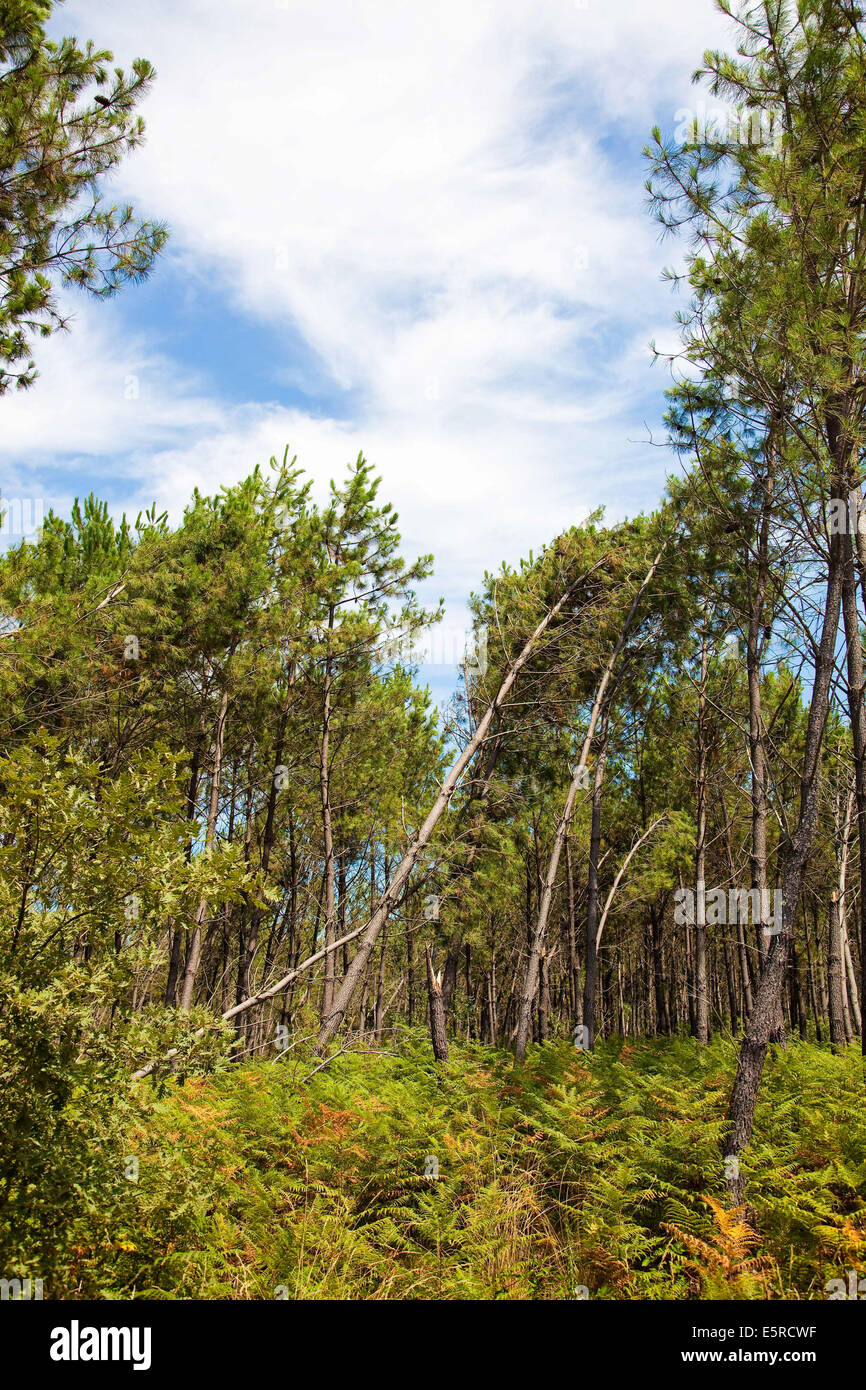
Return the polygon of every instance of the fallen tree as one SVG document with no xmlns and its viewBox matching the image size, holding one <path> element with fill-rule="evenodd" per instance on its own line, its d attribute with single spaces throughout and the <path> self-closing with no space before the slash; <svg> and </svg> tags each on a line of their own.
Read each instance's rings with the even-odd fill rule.
<svg viewBox="0 0 866 1390">
<path fill-rule="evenodd" d="M 512 688 L 519 673 L 529 660 L 538 642 L 555 618 L 587 577 L 587 571 L 574 581 L 544 616 L 509 667 L 493 700 L 446 778 L 426 819 L 409 847 L 364 931 L 359 948 L 334 999 L 330 1014 L 323 1021 L 317 1042 L 317 1050 L 325 1049 L 341 1025 L 380 933 L 419 856 L 429 841 L 457 786 L 460 777 L 484 742 L 490 727 Z"/>
<path fill-rule="evenodd" d="M 669 537 L 660 548 L 634 598 L 625 619 L 617 641 L 605 668 L 594 697 L 588 726 L 577 765 L 569 787 L 564 808 L 558 822 L 535 925 L 518 1010 L 513 1049 L 519 1061 L 524 1058 L 529 1037 L 532 1005 L 538 987 L 539 965 L 546 936 L 553 891 L 562 850 L 572 815 L 577 792 L 584 783 L 587 764 L 602 704 L 615 667 L 631 631 L 641 598 L 651 582 L 669 542 Z"/>
<path fill-rule="evenodd" d="M 601 562 L 597 562 L 569 585 L 555 604 L 549 608 L 508 668 L 496 694 L 467 744 L 445 778 L 431 809 L 367 922 L 317 951 L 273 984 L 255 993 L 222 1013 L 221 1022 L 229 1021 L 282 992 L 302 974 L 354 939 L 361 937 L 361 944 L 333 1001 L 328 1015 L 323 1022 L 317 1042 L 317 1051 L 322 1051 L 340 1027 L 381 930 L 402 894 L 412 870 L 431 837 L 458 784 L 460 777 L 483 744 L 495 718 L 509 694 L 519 673 L 529 660 L 542 636 L 582 584 Z M 133 1073 L 133 1079 L 144 1079 L 160 1065 L 179 1055 L 181 1049 L 175 1048 Z M 203 1026 L 192 1036 L 201 1037 L 207 1031 Z"/>
</svg>

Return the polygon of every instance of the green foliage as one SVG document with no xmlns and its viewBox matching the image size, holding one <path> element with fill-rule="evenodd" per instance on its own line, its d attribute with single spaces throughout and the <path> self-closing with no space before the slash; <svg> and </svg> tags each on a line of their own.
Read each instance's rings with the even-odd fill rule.
<svg viewBox="0 0 866 1390">
<path fill-rule="evenodd" d="M 752 1212 L 728 1211 L 718 1145 L 735 1057 L 732 1042 L 718 1038 L 705 1050 L 690 1040 L 603 1044 L 590 1056 L 563 1044 L 531 1048 L 526 1068 L 516 1070 L 507 1054 L 471 1046 L 453 1048 L 449 1065 L 434 1066 L 426 1040 L 407 1032 L 397 1053 L 344 1053 L 325 1066 L 297 1054 L 189 1082 L 162 1102 L 135 1139 L 142 1156 L 134 1250 L 93 1242 L 74 1264 L 80 1286 L 103 1295 L 175 1298 L 426 1299 L 572 1299 L 586 1286 L 592 1299 L 825 1297 L 825 1280 L 862 1263 L 866 1234 L 866 1124 L 860 1099 L 861 1063 L 852 1050 L 838 1057 L 813 1045 L 796 1044 L 770 1062 L 748 1162 Z"/>
<path fill-rule="evenodd" d="M 0 1267 L 54 1282 L 57 1269 L 69 1271 L 71 1257 L 83 1238 L 101 1245 L 126 1238 L 123 1214 L 130 1195 L 124 1172 L 124 1136 L 142 1104 L 131 1087 L 130 1075 L 141 1053 L 183 1044 L 207 1016 L 180 1016 L 154 1005 L 135 1011 L 135 982 L 155 969 L 159 927 L 168 912 L 190 913 L 203 894 L 232 899 L 252 883 L 237 846 L 189 859 L 175 763 L 159 750 L 138 757 L 118 776 L 106 781 L 95 763 L 65 750 L 56 738 L 35 738 L 8 753 L 0 763 L 0 1180 Z M 197 1054 L 199 1066 L 220 1050 L 220 1033 L 212 1028 Z"/>
<path fill-rule="evenodd" d="M 65 325 L 57 306 L 56 282 L 76 285 L 100 297 L 112 294 L 122 283 L 143 279 L 166 240 L 166 229 L 156 222 L 137 222 L 131 206 L 105 206 L 98 185 L 143 138 L 144 124 L 134 109 L 153 81 L 154 71 L 148 61 L 136 58 L 128 75 L 117 67 L 109 77 L 112 54 L 66 36 L 57 43 L 46 38 L 45 26 L 53 8 L 51 0 L 5 0 L 0 17 L 0 276 L 0 391 L 31 385 L 37 373 L 30 354 L 34 337 L 45 337 Z"/>
<path fill-rule="evenodd" d="M 515 567 L 505 564 L 470 601 L 480 652 L 441 723 L 414 678 L 412 640 L 442 613 L 422 608 L 413 587 L 430 577 L 432 557 L 403 561 L 395 513 L 362 455 L 319 506 L 289 456 L 208 497 L 196 491 L 177 528 L 153 508 L 130 527 L 92 495 L 0 561 L 0 1270 L 46 1279 L 52 1296 L 384 1298 L 679 1298 L 823 1297 L 828 1280 L 863 1261 L 865 1148 L 859 1060 L 844 1042 L 857 1018 L 856 989 L 841 984 L 842 945 L 826 907 L 834 892 L 845 933 L 865 886 L 850 845 L 855 803 L 835 655 L 841 574 L 857 769 L 862 680 L 857 585 L 866 593 L 866 550 L 827 530 L 828 502 L 856 501 L 866 440 L 863 125 L 866 61 L 859 8 L 825 0 L 742 6 L 738 56 L 706 55 L 710 91 L 779 123 L 773 145 L 693 130 L 676 145 L 655 134 L 649 195 L 664 228 L 691 230 L 681 377 L 668 393 L 671 444 L 689 463 L 657 512 L 606 526 L 597 512 Z M 58 281 L 104 295 L 147 272 L 166 233 L 100 201 L 99 182 L 143 136 L 135 105 L 153 77 L 143 60 L 105 86 L 110 54 L 46 40 L 49 0 L 10 0 L 0 23 L 0 390 L 32 382 L 31 339 L 59 329 Z M 678 887 L 764 882 L 784 881 L 791 940 L 789 1020 L 804 1040 L 829 1008 L 834 1052 L 803 1042 L 770 1057 L 744 1165 L 749 1206 L 726 1206 L 722 1150 L 740 1017 L 762 1055 L 770 1018 L 760 993 L 783 983 L 788 933 L 765 945 L 731 922 L 686 923 L 670 910 Z M 559 1037 L 587 1016 L 598 1034 L 708 1032 L 707 1001 L 715 1040 L 606 1041 L 589 1057 L 558 1041 L 534 1050 L 519 1071 L 497 1046 L 513 1038 L 527 950 L 541 905 L 547 922 L 534 1037 Z M 390 914 L 356 1001 L 344 1012 L 347 1046 L 327 1061 L 305 1050 L 350 959 L 344 948 L 307 973 L 338 933 L 356 936 L 386 884 Z M 493 700 L 484 739 L 408 882 L 392 871 L 429 809 L 449 745 L 465 747 Z M 443 950 L 453 1059 L 435 1067 L 419 1033 L 419 948 Z M 592 749 L 583 734 L 611 653 L 617 657 Z M 580 937 L 598 941 L 598 899 L 605 927 L 596 985 Z M 500 683 L 535 630 L 543 633 L 501 701 Z M 566 837 L 560 872 L 541 885 L 558 824 Z M 249 1004 L 235 1033 L 220 1022 L 232 999 Z M 130 1073 L 169 1051 L 144 1087 Z M 725 647 L 730 637 L 746 643 L 746 666 Z"/>
</svg>

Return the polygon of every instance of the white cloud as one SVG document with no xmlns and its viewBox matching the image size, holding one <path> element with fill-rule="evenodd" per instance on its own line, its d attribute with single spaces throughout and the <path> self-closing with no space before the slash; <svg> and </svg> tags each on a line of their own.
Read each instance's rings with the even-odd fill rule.
<svg viewBox="0 0 866 1390">
<path fill-rule="evenodd" d="M 211 432 L 222 427 L 227 415 L 217 402 L 209 398 L 192 364 L 181 364 L 156 349 L 143 334 L 131 334 L 124 328 L 118 302 L 107 306 L 77 297 L 70 305 L 71 330 L 35 346 L 40 375 L 33 389 L 8 395 L 3 399 L 3 452 L 15 455 L 61 455 L 68 452 L 98 455 L 114 451 L 120 456 L 132 448 L 161 445 L 193 430 Z"/>
<path fill-rule="evenodd" d="M 652 229 L 641 208 L 641 190 L 618 180 L 600 150 L 601 141 L 623 128 L 643 134 L 659 111 L 671 121 L 688 91 L 687 75 L 715 27 L 710 0 L 648 5 L 642 0 L 591 1 L 585 9 L 568 0 L 406 6 L 401 0 L 329 0 L 328 5 L 249 0 L 151 5 L 137 13 L 90 0 L 80 19 L 127 51 L 146 51 L 159 68 L 159 94 L 148 104 L 149 143 L 130 171 L 137 193 L 172 222 L 176 249 L 194 266 L 220 264 L 225 291 L 258 316 L 295 322 L 341 383 L 366 389 L 384 412 L 402 403 L 406 373 L 499 376 L 562 352 L 561 309 L 611 314 L 646 294 L 659 260 Z M 452 324 L 457 306 L 469 322 Z"/>
<path fill-rule="evenodd" d="M 215 400 L 192 362 L 175 363 L 149 337 L 124 330 L 124 307 L 80 306 L 72 337 L 39 346 L 41 381 L 27 398 L 4 401 L 3 456 L 19 465 L 62 454 L 83 470 L 87 456 L 113 456 L 129 478 L 130 503 L 156 499 L 178 510 L 195 483 L 208 489 L 237 478 L 288 441 L 318 479 L 334 475 L 362 448 L 384 474 L 384 492 L 400 508 L 407 551 L 435 551 L 438 589 L 456 605 L 484 572 L 550 538 L 606 495 L 614 515 L 650 504 L 660 488 L 664 460 L 630 442 L 643 434 L 641 401 L 661 382 L 647 373 L 649 338 L 666 330 L 674 305 L 657 279 L 666 258 L 643 206 L 640 173 L 613 162 L 609 142 L 624 138 L 637 150 L 657 119 L 672 128 L 677 110 L 693 101 L 688 79 L 704 48 L 723 34 L 711 0 L 460 0 L 419 7 L 400 0 L 151 0 L 147 6 L 120 7 L 112 0 L 65 5 L 63 27 L 113 48 L 119 62 L 145 53 L 158 67 L 158 83 L 147 105 L 148 143 L 118 175 L 118 188 L 172 226 L 171 254 L 201 288 L 270 327 L 299 333 L 321 365 L 323 396 L 337 383 L 359 403 L 351 421 L 320 419 L 275 405 L 270 381 L 260 400 L 234 406 Z M 129 377 L 138 380 L 139 396 L 129 400 Z"/>
</svg>

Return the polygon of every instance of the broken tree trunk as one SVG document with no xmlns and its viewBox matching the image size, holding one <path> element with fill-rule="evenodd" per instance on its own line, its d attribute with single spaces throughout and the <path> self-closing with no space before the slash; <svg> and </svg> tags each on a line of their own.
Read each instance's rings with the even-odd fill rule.
<svg viewBox="0 0 866 1390">
<path fill-rule="evenodd" d="M 442 975 L 440 971 L 438 975 L 434 972 L 430 944 L 425 947 L 431 1039 L 435 1059 L 440 1062 L 448 1062 L 449 1054 L 445 1022 L 445 1013 L 442 992 Z"/>
<path fill-rule="evenodd" d="M 373 915 L 364 930 L 359 948 L 334 999 L 330 1016 L 323 1021 L 317 1042 L 317 1048 L 320 1052 L 327 1046 L 339 1028 L 351 1003 L 355 990 L 380 933 L 419 856 L 429 841 L 440 818 L 450 801 L 460 777 L 483 743 L 497 713 L 511 690 L 520 671 L 529 660 L 538 641 L 583 580 L 582 576 L 569 586 L 554 606 L 549 609 L 509 668 L 497 693 L 463 751 L 449 772 L 427 817 L 397 869 L 390 885 L 383 894 Z"/>
<path fill-rule="evenodd" d="M 666 819 L 667 813 L 662 813 L 633 844 L 626 855 L 616 875 L 611 888 L 608 894 L 597 930 L 596 941 L 596 950 L 600 946 L 602 934 L 620 883 L 633 857 L 644 843 L 653 833 L 658 826 Z"/>
</svg>

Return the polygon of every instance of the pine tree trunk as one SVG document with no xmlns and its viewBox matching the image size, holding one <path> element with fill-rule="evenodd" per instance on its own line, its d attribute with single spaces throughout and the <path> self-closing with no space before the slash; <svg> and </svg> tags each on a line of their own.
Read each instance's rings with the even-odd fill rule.
<svg viewBox="0 0 866 1390">
<path fill-rule="evenodd" d="M 169 967 L 164 1000 L 166 1007 L 175 1007 L 177 1000 L 177 987 L 181 972 L 181 965 L 185 952 L 185 945 L 180 928 L 175 923 L 174 928 L 170 928 Z M 205 706 L 203 702 L 200 714 L 198 732 L 194 748 L 186 800 L 188 820 L 192 822 L 196 817 L 197 795 L 205 733 Z M 190 839 L 186 852 L 187 864 L 191 860 L 194 840 Z"/>
<path fill-rule="evenodd" d="M 792 979 L 795 985 L 797 993 L 797 1013 L 799 1036 L 802 1041 L 807 1041 L 808 1037 L 807 1022 L 807 1004 L 801 969 L 798 960 L 795 941 L 792 934 L 791 947 L 791 967 Z"/>
<path fill-rule="evenodd" d="M 695 990 L 695 1035 L 700 1043 L 706 1045 L 709 1039 L 706 926 L 706 883 L 707 783 L 708 753 L 706 721 L 707 700 L 706 691 L 708 664 L 708 649 L 706 627 L 701 638 L 701 663 L 697 731 L 696 822 L 697 828 L 695 861 L 696 895 L 694 972 Z"/>
<path fill-rule="evenodd" d="M 606 763 L 609 710 L 610 706 L 606 704 L 602 717 L 599 748 L 593 786 L 587 890 L 586 937 L 586 960 L 583 1011 L 586 1031 L 586 1046 L 591 1050 L 595 1043 L 596 1001 L 598 962 L 597 932 L 598 928 L 598 868 L 600 845 L 604 773 Z"/>
<path fill-rule="evenodd" d="M 806 864 L 817 828 L 820 760 L 829 707 L 830 686 L 833 677 L 842 592 L 842 556 L 841 535 L 830 538 L 830 552 L 821 639 L 817 654 L 802 766 L 800 810 L 797 826 L 787 845 L 783 884 L 783 921 L 770 946 L 765 968 L 756 993 L 753 1009 L 742 1041 L 728 1115 L 728 1128 L 723 1147 L 727 1185 L 732 1198 L 738 1203 L 743 1201 L 745 1182 L 738 1160 L 750 1140 L 759 1085 L 770 1040 L 778 1026 L 781 996 L 787 966 L 790 942 Z"/>
<path fill-rule="evenodd" d="M 329 949 L 333 946 L 336 934 L 335 863 L 330 792 L 330 742 L 332 674 L 329 658 L 325 670 L 320 755 L 320 793 L 323 836 L 325 893 L 325 966 L 321 1006 L 321 1021 L 329 1016 L 335 988 L 336 960 L 334 951 Z M 333 628 L 333 608 L 329 616 L 329 628 Z"/>
<path fill-rule="evenodd" d="M 407 964 L 407 1020 L 409 1027 L 413 1027 L 414 1017 L 415 997 L 414 946 L 411 921 L 408 911 L 406 917 L 406 942 Z"/>
<path fill-rule="evenodd" d="M 399 866 L 390 887 L 386 889 L 368 924 L 359 932 L 361 943 L 334 1000 L 330 1015 L 322 1024 L 317 1042 L 319 1052 L 325 1049 L 339 1028 L 362 976 L 375 943 L 419 856 L 429 841 L 442 814 L 450 802 L 461 775 L 483 744 L 493 721 L 540 638 L 583 580 L 582 578 L 570 586 L 537 626 L 510 667 L 493 701 L 477 726 L 475 732 L 446 777 L 430 811 Z"/>
<path fill-rule="evenodd" d="M 543 950 L 540 959 L 540 976 L 538 1000 L 538 1033 L 539 1043 L 547 1042 L 549 1035 L 550 995 L 550 984 L 549 961 L 546 954 Z"/>
<path fill-rule="evenodd" d="M 580 969 L 577 950 L 575 896 L 570 837 L 566 834 L 565 844 L 567 888 L 568 893 L 567 942 L 569 969 L 568 973 L 571 1021 L 574 1026 L 583 1024 L 583 1003 L 580 979 Z"/>
<path fill-rule="evenodd" d="M 848 995 L 855 1032 L 862 1034 L 862 1020 L 859 991 L 846 927 L 843 932 L 843 950 L 848 991 Z"/>
<path fill-rule="evenodd" d="M 830 1039 L 834 1051 L 839 1051 L 845 1044 L 842 949 L 842 939 L 838 895 L 835 889 L 831 895 L 829 907 L 828 984 L 828 996 Z"/>
<path fill-rule="evenodd" d="M 861 885 L 866 885 L 866 703 L 864 699 L 864 668 L 858 608 L 855 562 L 849 537 L 845 534 L 842 609 L 846 640 L 849 718 L 851 723 Z M 851 489 L 849 496 L 854 501 L 850 511 L 856 533 L 859 537 L 859 484 Z M 866 905 L 861 887 L 860 903 L 861 943 L 866 939 Z M 866 1057 L 866 1033 L 861 1036 L 862 1053 Z"/>
<path fill-rule="evenodd" d="M 228 687 L 223 690 L 216 726 L 214 744 L 214 758 L 211 782 L 211 795 L 206 829 L 205 848 L 210 848 L 214 838 L 219 805 L 224 737 L 228 703 Z M 207 909 L 206 901 L 201 900 L 197 909 L 182 981 L 180 1008 L 187 1013 L 192 1005 L 194 989 L 201 962 L 201 931 Z"/>
<path fill-rule="evenodd" d="M 664 972 L 662 922 L 656 904 L 651 904 L 649 910 L 655 1003 L 655 1030 L 658 1034 L 669 1035 L 672 1029 L 668 995 Z"/>
<path fill-rule="evenodd" d="M 448 1062 L 449 1053 L 445 1022 L 445 1011 L 442 997 L 441 976 L 434 973 L 431 950 L 429 943 L 425 948 L 431 1038 L 434 1056 L 437 1062 Z"/>
<path fill-rule="evenodd" d="M 610 701 L 606 696 L 614 670 L 628 638 L 643 595 L 652 580 L 671 537 L 668 537 L 654 559 L 633 599 L 613 650 L 607 663 L 596 691 L 578 765 L 568 789 L 565 807 L 559 820 L 541 896 L 519 1003 L 514 1045 L 516 1058 L 521 1061 L 525 1054 L 531 1025 L 532 1007 L 538 983 L 540 953 L 544 946 L 551 903 L 560 857 L 569 826 L 577 790 L 584 782 L 584 773 L 593 744 L 597 722 L 604 709 L 605 746 L 606 744 L 606 722 Z M 585 1026 L 589 1029 L 591 1046 L 594 1020 L 584 1001 Z M 589 978 L 589 960 L 587 960 L 587 978 Z"/>
<path fill-rule="evenodd" d="M 746 656 L 749 709 L 749 751 L 751 775 L 751 831 L 750 862 L 752 891 L 757 891 L 761 915 L 756 924 L 759 970 L 763 968 L 769 946 L 768 923 L 764 920 L 767 880 L 767 825 L 768 809 L 766 757 L 762 709 L 761 674 L 761 634 L 765 621 L 765 610 L 770 573 L 769 558 L 769 538 L 778 449 L 779 421 L 777 412 L 770 425 L 765 443 L 766 472 L 763 482 L 760 525 L 758 530 L 756 564 L 746 572 L 754 574 L 754 588 L 750 607 Z"/>
</svg>

